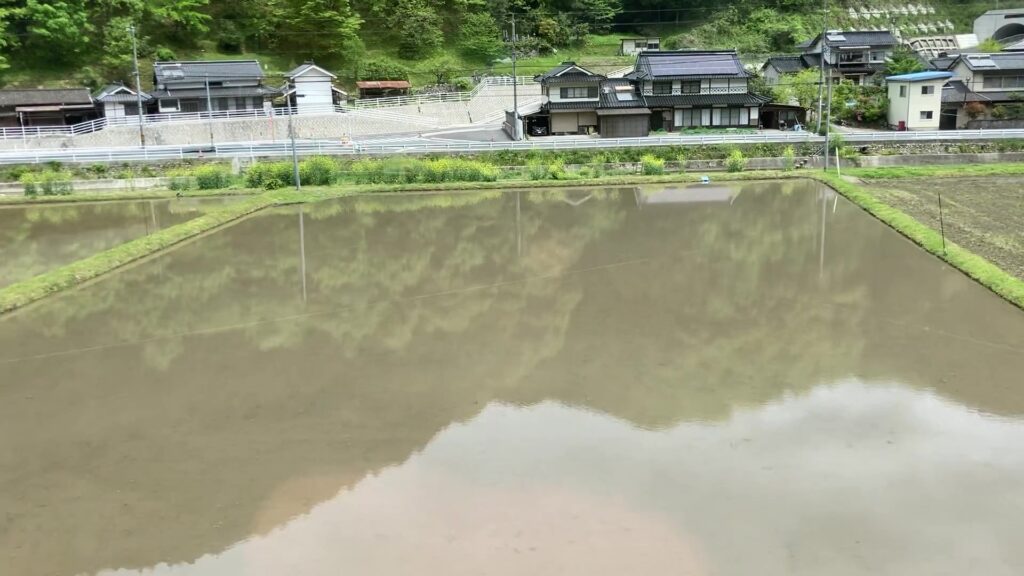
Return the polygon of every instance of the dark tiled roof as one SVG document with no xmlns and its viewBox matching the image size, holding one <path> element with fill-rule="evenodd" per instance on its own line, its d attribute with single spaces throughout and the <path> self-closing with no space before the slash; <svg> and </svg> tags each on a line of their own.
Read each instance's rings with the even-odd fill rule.
<svg viewBox="0 0 1024 576">
<path fill-rule="evenodd" d="M 644 96 L 644 100 L 648 108 L 663 108 L 687 106 L 741 105 L 746 106 L 758 106 L 767 103 L 770 99 L 747 93 L 737 94 L 690 94 L 684 95 Z"/>
<path fill-rule="evenodd" d="M 104 87 L 93 95 L 93 99 L 98 102 L 119 102 L 136 103 L 138 99 L 134 90 L 122 84 L 111 84 Z M 142 92 L 142 101 L 150 101 L 152 98 L 148 93 Z"/>
<path fill-rule="evenodd" d="M 546 84 L 573 84 L 594 83 L 598 83 L 605 79 L 603 76 L 592 74 L 587 74 L 572 72 L 567 72 L 559 76 L 552 76 L 542 80 Z"/>
<path fill-rule="evenodd" d="M 584 102 L 548 102 L 546 105 L 549 110 L 556 111 L 593 111 L 599 107 L 599 101 L 588 100 Z"/>
<path fill-rule="evenodd" d="M 1024 92 L 987 91 L 981 92 L 976 92 L 967 88 L 965 84 L 959 80 L 952 80 L 945 85 L 942 92 L 941 99 L 943 103 L 947 103 L 960 104 L 972 102 L 992 103 L 1015 102 L 1024 97 Z"/>
<path fill-rule="evenodd" d="M 930 62 L 930 66 L 935 69 L 940 70 L 948 70 L 951 64 L 956 60 L 956 56 L 949 56 L 945 57 L 934 58 Z"/>
<path fill-rule="evenodd" d="M 643 79 L 665 79 L 698 77 L 719 78 L 746 78 L 750 75 L 744 68 L 735 51 L 665 51 L 661 52 L 640 52 L 634 70 L 626 78 Z"/>
<path fill-rule="evenodd" d="M 74 105 L 92 104 L 92 100 L 89 90 L 85 88 L 72 88 L 70 89 L 18 89 L 0 90 L 0 106 L 8 107 L 13 106 L 53 105 L 57 104 Z"/>
<path fill-rule="evenodd" d="M 970 70 L 978 70 L 982 71 L 991 70 L 1011 70 L 1015 71 L 1020 70 L 1024 70 L 1024 53 L 1010 52 L 1003 52 L 999 53 L 971 55 L 965 54 L 958 57 L 958 61 L 963 61 Z M 993 65 L 984 65 L 979 63 L 979 60 L 985 61 L 990 60 Z M 972 56 L 987 56 L 987 59 L 980 59 Z"/>
<path fill-rule="evenodd" d="M 808 69 L 809 68 L 816 68 L 820 67 L 822 60 L 820 54 L 805 54 L 800 57 Z"/>
<path fill-rule="evenodd" d="M 602 109 L 615 109 L 638 108 L 644 107 L 644 101 L 641 95 L 637 94 L 632 85 L 628 80 L 622 79 L 610 79 L 602 83 L 600 91 L 600 105 Z M 614 89 L 617 87 L 630 87 L 630 90 L 625 92 L 632 95 L 632 100 L 622 100 L 618 96 L 621 91 Z"/>
<path fill-rule="evenodd" d="M 826 37 L 831 36 L 841 36 L 845 40 L 827 40 L 829 45 L 834 46 L 858 46 L 862 45 L 873 46 L 894 46 L 899 44 L 898 40 L 888 31 L 841 31 L 831 34 L 826 34 Z M 805 49 L 812 47 L 822 38 L 820 33 L 811 40 L 798 46 L 798 48 Z"/>
<path fill-rule="evenodd" d="M 289 71 L 285 76 L 288 78 L 294 78 L 312 69 L 318 69 L 328 74 L 333 78 L 336 78 L 336 75 L 312 62 L 306 62 Z"/>
<path fill-rule="evenodd" d="M 772 66 L 781 73 L 796 73 L 808 67 L 801 56 L 775 56 L 768 59 L 762 68 Z"/>
<path fill-rule="evenodd" d="M 252 87 L 210 87 L 210 98 L 239 97 L 272 96 L 279 95 L 281 91 L 265 87 L 250 86 Z M 162 89 L 153 91 L 151 95 L 155 98 L 206 98 L 207 93 L 205 88 L 200 88 L 196 89 Z"/>
<path fill-rule="evenodd" d="M 258 60 L 215 60 L 213 61 L 167 61 L 154 63 L 154 75 L 158 83 L 205 80 L 207 78 L 212 81 L 224 81 L 248 79 L 263 79 L 263 72 Z"/>
<path fill-rule="evenodd" d="M 535 76 L 534 80 L 538 82 L 551 82 L 563 75 L 568 74 L 572 75 L 575 81 L 585 80 L 591 77 L 598 79 L 603 79 L 604 77 L 583 68 L 571 61 L 567 61 L 542 74 Z M 573 68 L 577 69 L 570 72 L 566 72 Z"/>
</svg>

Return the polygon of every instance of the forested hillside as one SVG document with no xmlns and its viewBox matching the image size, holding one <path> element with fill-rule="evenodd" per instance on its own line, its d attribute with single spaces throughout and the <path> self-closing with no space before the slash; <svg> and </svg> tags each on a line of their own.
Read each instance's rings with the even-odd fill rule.
<svg viewBox="0 0 1024 576">
<path fill-rule="evenodd" d="M 336 69 L 343 78 L 418 75 L 421 83 L 467 75 L 487 68 L 508 54 L 507 40 L 514 14 L 524 74 L 533 74 L 549 62 L 571 55 L 602 57 L 614 66 L 618 37 L 634 34 L 660 34 L 668 47 L 738 48 L 749 57 L 791 51 L 795 43 L 821 30 L 822 1 L 809 0 L 0 0 L 0 82 L 6 85 L 81 84 L 95 86 L 110 80 L 130 80 L 131 58 L 130 24 L 137 27 L 140 54 L 145 63 L 154 59 L 256 56 L 276 72 L 309 58 Z M 920 24 L 923 32 L 969 31 L 972 19 L 996 2 L 937 0 L 920 3 L 832 1 L 831 19 L 839 25 L 885 27 Z M 850 10 L 876 12 L 879 16 L 850 14 Z"/>
</svg>

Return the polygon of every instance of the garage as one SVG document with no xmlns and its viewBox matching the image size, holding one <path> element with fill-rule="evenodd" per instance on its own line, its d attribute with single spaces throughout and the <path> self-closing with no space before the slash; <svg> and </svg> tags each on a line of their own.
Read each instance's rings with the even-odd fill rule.
<svg viewBox="0 0 1024 576">
<path fill-rule="evenodd" d="M 603 138 L 616 138 L 645 137 L 649 135 L 651 110 L 644 108 L 621 108 L 615 109 L 598 110 L 597 114 L 600 119 L 600 133 Z"/>
</svg>

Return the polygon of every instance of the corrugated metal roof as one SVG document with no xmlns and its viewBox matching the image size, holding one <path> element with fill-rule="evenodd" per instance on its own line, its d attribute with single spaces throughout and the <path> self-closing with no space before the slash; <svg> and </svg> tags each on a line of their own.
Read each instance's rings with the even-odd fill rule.
<svg viewBox="0 0 1024 576">
<path fill-rule="evenodd" d="M 89 90 L 85 88 L 72 88 L 68 89 L 16 89 L 0 90 L 0 107 L 19 106 L 52 105 L 57 104 L 74 105 L 91 104 L 92 100 Z"/>
<path fill-rule="evenodd" d="M 921 72 L 912 73 L 890 76 L 886 77 L 886 81 L 907 82 L 927 81 L 931 80 L 948 79 L 954 75 L 950 72 L 942 71 L 925 71 Z"/>
<path fill-rule="evenodd" d="M 383 80 L 379 81 L 357 81 L 356 84 L 359 89 L 395 89 L 410 88 L 411 84 L 407 81 L 403 80 Z"/>
<path fill-rule="evenodd" d="M 154 76 L 158 83 L 205 80 L 218 81 L 246 79 L 262 79 L 264 75 L 258 60 L 212 60 L 210 61 L 166 61 L 154 63 Z"/>
</svg>

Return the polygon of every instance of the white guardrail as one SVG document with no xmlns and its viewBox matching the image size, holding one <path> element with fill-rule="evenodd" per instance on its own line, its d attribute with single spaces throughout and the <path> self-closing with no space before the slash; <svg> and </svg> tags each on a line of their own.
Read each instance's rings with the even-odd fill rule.
<svg viewBox="0 0 1024 576">
<path fill-rule="evenodd" d="M 806 133 L 764 132 L 755 134 L 711 134 L 695 136 L 670 136 L 616 139 L 588 138 L 540 138 L 515 142 L 432 141 L 414 137 L 396 137 L 378 143 L 340 142 L 325 140 L 300 140 L 295 143 L 298 155 L 374 155 L 483 152 L 498 150 L 556 150 L 736 144 L 777 143 L 824 143 L 824 137 Z M 278 157 L 291 155 L 291 144 L 287 141 L 226 143 L 209 145 L 166 146 L 74 149 L 44 149 L 4 152 L 0 153 L 0 164 L 41 163 L 54 161 L 75 163 L 158 160 L 195 158 Z M 842 134 L 847 144 L 863 144 L 876 142 L 959 141 L 1024 138 L 1024 129 L 1007 130 L 985 130 L 893 132 Z"/>
<path fill-rule="evenodd" d="M 347 106 L 333 106 L 305 107 L 301 110 L 290 108 L 282 108 L 188 112 L 142 115 L 143 127 L 178 122 L 194 122 L 216 120 L 285 117 L 289 115 L 329 114 L 364 109 L 381 109 L 440 102 L 466 102 L 472 100 L 484 88 L 490 86 L 513 86 L 512 77 L 484 77 L 471 91 L 428 94 L 360 100 L 356 100 Z M 14 127 L 0 128 L 0 140 L 35 138 L 51 136 L 66 137 L 93 133 L 108 127 L 123 126 L 139 126 L 139 116 L 123 116 L 119 117 L 106 117 L 67 126 Z M 519 85 L 531 85 L 535 83 L 531 77 L 516 77 Z"/>
</svg>

